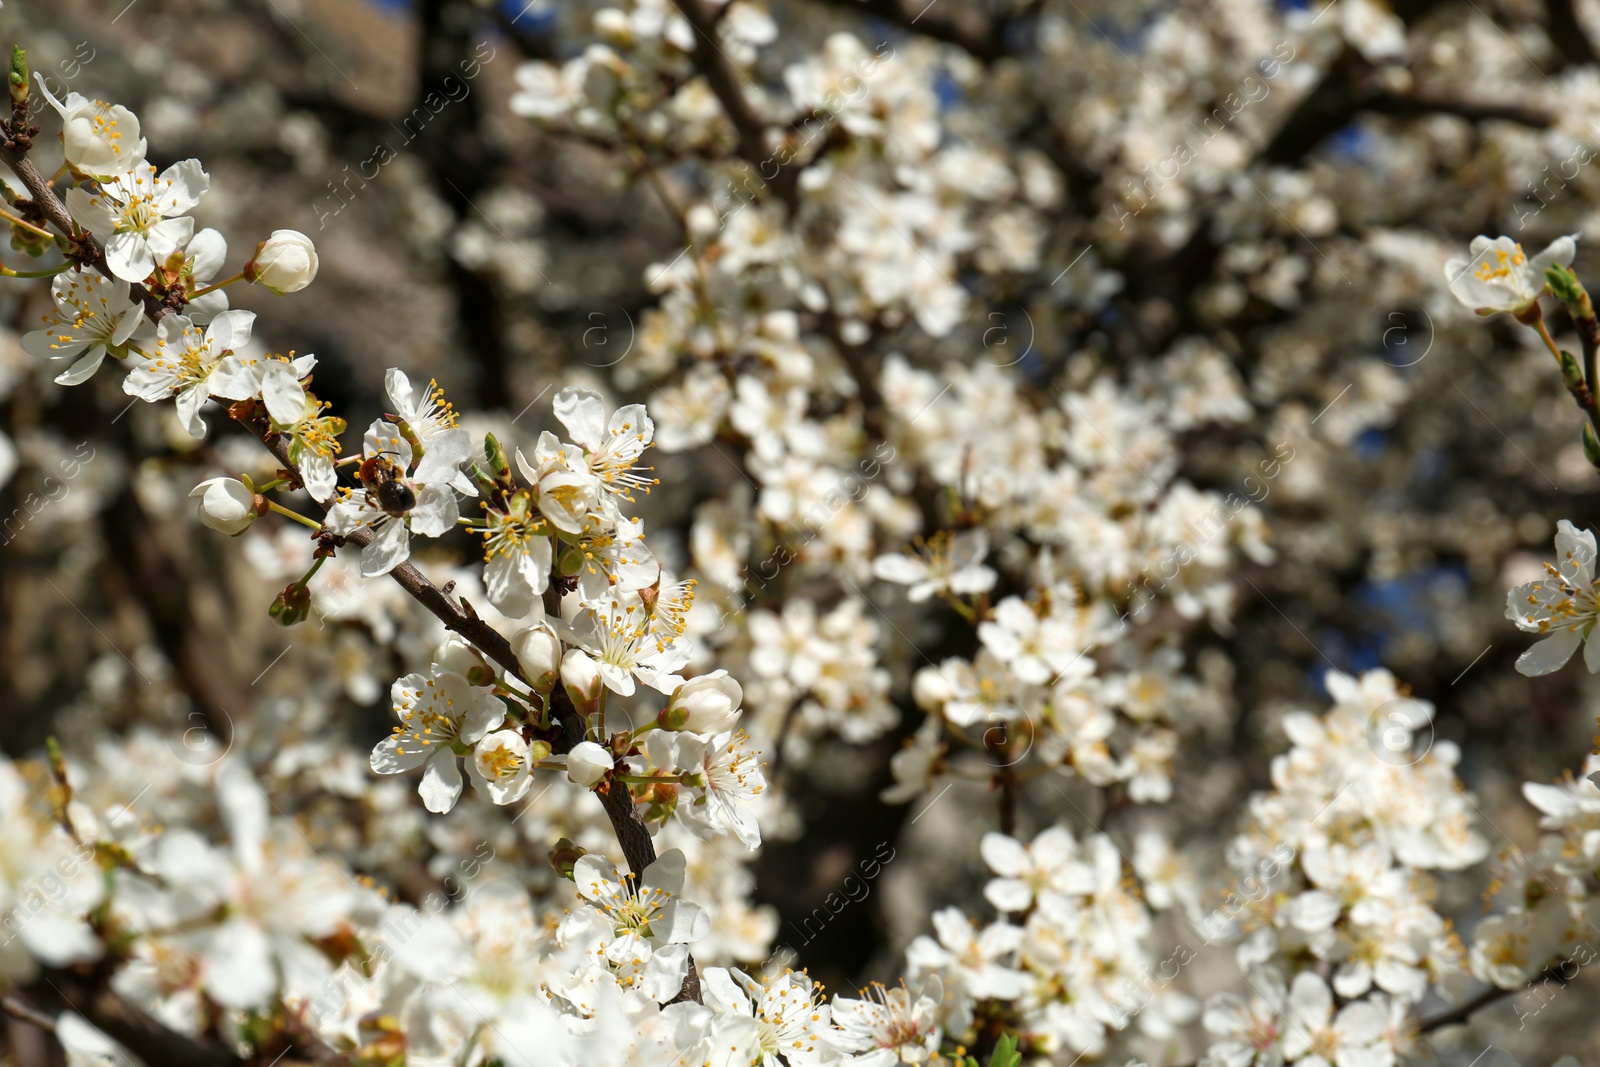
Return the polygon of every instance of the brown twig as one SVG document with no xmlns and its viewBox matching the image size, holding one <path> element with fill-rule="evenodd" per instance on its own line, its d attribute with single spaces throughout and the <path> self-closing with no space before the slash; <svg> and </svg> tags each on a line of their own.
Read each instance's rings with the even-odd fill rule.
<svg viewBox="0 0 1600 1067">
<path fill-rule="evenodd" d="M 803 698 L 797 697 L 786 710 L 780 724 L 773 742 L 772 757 L 769 767 L 771 780 L 776 784 L 780 781 L 784 766 L 784 753 L 788 739 L 792 731 L 800 709 L 804 702 Z"/>
<path fill-rule="evenodd" d="M 225 1048 L 197 1040 L 169 1028 L 93 980 L 64 969 L 46 969 L 34 983 L 23 987 L 27 1000 L 48 1010 L 40 1013 L 58 1015 L 67 1011 L 76 1012 L 146 1063 L 166 1067 L 242 1067 L 246 1062 Z"/>
<path fill-rule="evenodd" d="M 30 1006 L 14 996 L 6 996 L 0 999 L 0 1006 L 6 1014 L 18 1020 L 52 1033 L 56 1026 L 55 1018 Z"/>
<path fill-rule="evenodd" d="M 509 640 L 471 611 L 451 599 L 408 561 L 391 570 L 391 577 L 451 631 L 459 634 L 510 674 L 527 684 Z M 627 789 L 613 789 L 601 799 L 630 869 L 639 874 L 658 858 L 647 828 L 637 813 Z M 26 151 L 0 148 L 0 160 L 11 168 L 32 195 L 43 216 L 69 236 L 75 232 L 71 216 L 50 184 L 26 156 Z M 575 724 L 577 740 L 582 740 L 583 726 L 562 686 L 558 682 L 551 697 L 553 710 L 563 724 L 561 752 L 571 748 Z M 271 434 L 262 443 L 299 480 L 299 469 L 288 457 L 289 437 Z M 173 310 L 139 285 L 133 285 L 134 297 L 143 301 L 148 316 L 155 322 Z M 84 235 L 85 261 L 112 278 L 106 267 L 103 246 L 91 235 Z M 688 974 L 677 998 L 701 1001 L 698 974 L 691 956 Z M 372 531 L 362 528 L 342 539 L 364 549 L 373 539 Z"/>
<path fill-rule="evenodd" d="M 738 154 L 772 190 L 775 196 L 788 207 L 792 215 L 798 204 L 797 168 L 783 166 L 777 155 L 767 144 L 768 125 L 754 110 L 739 83 L 740 74 L 717 41 L 717 15 L 707 9 L 701 0 L 673 0 L 694 31 L 693 62 L 703 75 L 736 131 L 738 142 Z M 766 174 L 767 167 L 773 168 L 773 175 Z"/>
<path fill-rule="evenodd" d="M 926 0 L 920 0 L 909 6 L 901 0 L 824 0 L 830 5 L 876 18 L 930 39 L 957 46 L 983 62 L 990 63 L 1007 55 L 1004 39 L 1008 19 L 993 19 L 972 7 L 940 10 Z"/>
<path fill-rule="evenodd" d="M 1470 1000 L 1437 1015 L 1420 1021 L 1417 1026 L 1417 1034 L 1427 1033 L 1449 1026 L 1466 1022 L 1474 1013 L 1505 998 L 1525 992 L 1536 984 L 1553 980 L 1565 985 L 1567 981 L 1559 975 L 1560 968 L 1567 966 L 1570 961 L 1563 959 L 1547 968 L 1536 978 L 1520 988 L 1506 989 L 1495 987 L 1489 988 Z"/>
<path fill-rule="evenodd" d="M 506 638 L 464 605 L 457 603 L 408 561 L 395 567 L 389 575 L 448 629 L 460 635 L 510 674 L 527 685 L 515 653 Z M 630 870 L 640 875 L 657 857 L 649 830 L 638 814 L 627 788 L 616 787 L 599 796 Z M 584 724 L 561 683 L 557 682 L 550 695 L 550 709 L 563 728 L 552 747 L 559 752 L 565 752 L 584 739 Z M 289 437 L 272 434 L 263 443 L 286 469 L 299 478 L 299 470 L 289 457 Z M 701 1003 L 698 974 L 691 956 L 688 974 L 676 1000 L 688 999 Z M 343 537 L 344 543 L 365 548 L 375 537 L 370 530 L 362 527 Z"/>
<path fill-rule="evenodd" d="M 25 149 L 10 149 L 0 146 L 0 160 L 12 169 L 29 193 L 42 216 L 69 238 L 78 232 L 69 212 L 49 181 L 44 177 L 27 157 Z M 94 268 L 106 277 L 116 280 L 106 263 L 103 245 L 91 235 L 86 234 L 83 243 L 83 263 Z M 131 296 L 142 303 L 150 319 L 156 322 L 174 310 L 152 294 L 143 285 L 131 284 Z"/>
</svg>

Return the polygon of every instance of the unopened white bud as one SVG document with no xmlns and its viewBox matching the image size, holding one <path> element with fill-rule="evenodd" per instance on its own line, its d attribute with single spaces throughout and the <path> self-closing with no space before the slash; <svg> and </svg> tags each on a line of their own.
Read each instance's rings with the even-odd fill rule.
<svg viewBox="0 0 1600 1067">
<path fill-rule="evenodd" d="M 261 284 L 280 295 L 305 289 L 314 279 L 318 271 L 319 261 L 314 245 L 310 238 L 296 230 L 280 229 L 273 232 L 269 239 L 259 244 L 254 258 L 246 268 L 246 280 Z"/>
<path fill-rule="evenodd" d="M 525 628 L 512 636 L 511 643 L 524 677 L 534 690 L 543 693 L 550 689 L 561 672 L 562 660 L 562 647 L 560 641 L 548 626 L 538 625 Z"/>
<path fill-rule="evenodd" d="M 560 666 L 561 680 L 574 704 L 581 713 L 588 714 L 597 704 L 601 693 L 602 681 L 598 666 L 592 658 L 583 649 L 570 649 L 563 655 Z"/>
<path fill-rule="evenodd" d="M 684 730 L 707 735 L 717 734 L 729 729 L 738 718 L 742 699 L 742 690 L 738 682 L 724 670 L 719 670 L 691 679 L 678 687 L 660 721 L 661 726 L 669 730 Z"/>
<path fill-rule="evenodd" d="M 594 742 L 584 741 L 573 747 L 567 755 L 567 770 L 569 778 L 575 783 L 585 788 L 591 788 L 600 782 L 613 765 L 614 761 L 610 752 L 602 746 Z"/>
<path fill-rule="evenodd" d="M 201 497 L 200 518 L 209 527 L 231 536 L 237 536 L 250 526 L 259 515 L 255 493 L 240 481 L 233 478 L 219 477 L 203 481 L 192 490 L 190 497 Z"/>
</svg>

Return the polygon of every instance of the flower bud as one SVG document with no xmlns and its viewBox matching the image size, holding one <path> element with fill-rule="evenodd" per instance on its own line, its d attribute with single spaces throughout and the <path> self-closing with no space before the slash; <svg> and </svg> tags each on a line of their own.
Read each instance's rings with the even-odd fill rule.
<svg viewBox="0 0 1600 1067">
<path fill-rule="evenodd" d="M 1545 278 L 1548 289 L 1558 300 L 1569 305 L 1580 302 L 1586 294 L 1584 288 L 1574 272 L 1566 265 L 1554 264 L 1546 268 Z"/>
<path fill-rule="evenodd" d="M 14 108 L 25 108 L 29 102 L 29 70 L 25 51 L 19 46 L 14 45 L 8 78 L 10 96 Z"/>
<path fill-rule="evenodd" d="M 203 481 L 192 490 L 190 497 L 201 497 L 200 516 L 205 525 L 228 535 L 237 536 L 250 526 L 257 517 L 265 511 L 264 500 L 258 503 L 257 495 L 241 481 L 233 478 L 219 477 Z"/>
<path fill-rule="evenodd" d="M 1570 392 L 1576 393 L 1586 385 L 1582 369 L 1577 359 L 1572 353 L 1561 349 L 1559 356 L 1559 364 L 1564 384 Z"/>
<path fill-rule="evenodd" d="M 262 284 L 278 295 L 299 291 L 308 286 L 318 273 L 319 261 L 315 248 L 310 238 L 296 230 L 280 229 L 274 231 L 269 238 L 258 245 L 255 257 L 244 269 L 246 281 Z"/>
<path fill-rule="evenodd" d="M 925 668 L 920 670 L 913 676 L 912 687 L 913 700 L 920 709 L 931 714 L 941 713 L 947 703 L 956 698 L 956 692 L 946 673 L 936 668 Z"/>
<path fill-rule="evenodd" d="M 583 714 L 590 714 L 595 710 L 601 695 L 602 682 L 598 666 L 588 654 L 580 649 L 569 649 L 563 657 L 560 666 L 561 680 L 578 711 Z"/>
<path fill-rule="evenodd" d="M 724 670 L 720 670 L 691 679 L 679 686 L 658 720 L 660 726 L 669 730 L 685 730 L 701 734 L 717 734 L 729 729 L 738 718 L 743 692 L 738 682 Z"/>
<path fill-rule="evenodd" d="M 533 689 L 541 694 L 548 692 L 562 671 L 562 647 L 558 637 L 546 626 L 538 625 L 525 628 L 512 636 L 511 643 L 524 677 Z"/>
<path fill-rule="evenodd" d="M 562 878 L 572 879 L 576 862 L 588 852 L 569 838 L 561 837 L 548 853 L 549 862 Z"/>
<path fill-rule="evenodd" d="M 586 788 L 591 788 L 600 782 L 612 768 L 614 761 L 610 752 L 596 742 L 586 741 L 575 745 L 567 754 L 567 773 L 572 782 Z"/>
<path fill-rule="evenodd" d="M 476 670 L 487 666 L 483 658 L 473 645 L 456 633 L 448 633 L 434 651 L 432 657 L 433 663 L 458 674 L 470 680 Z M 492 670 L 490 670 L 491 682 L 472 682 L 472 684 L 492 684 Z"/>
<path fill-rule="evenodd" d="M 509 460 L 494 434 L 485 434 L 484 449 L 485 458 L 490 468 L 490 473 L 495 482 L 508 489 L 515 487 Z"/>
<path fill-rule="evenodd" d="M 309 587 L 297 581 L 287 586 L 278 596 L 269 608 L 269 616 L 279 624 L 285 626 L 295 625 L 305 620 L 309 615 L 311 608 L 311 597 Z"/>
</svg>

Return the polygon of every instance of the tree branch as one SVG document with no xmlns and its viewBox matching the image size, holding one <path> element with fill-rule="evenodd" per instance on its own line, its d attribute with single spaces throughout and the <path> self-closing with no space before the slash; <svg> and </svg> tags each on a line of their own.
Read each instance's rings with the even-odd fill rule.
<svg viewBox="0 0 1600 1067">
<path fill-rule="evenodd" d="M 1393 93 L 1375 82 L 1375 69 L 1349 47 L 1331 64 L 1318 84 L 1296 105 L 1257 157 L 1257 161 L 1280 166 L 1294 165 L 1363 112 L 1408 116 L 1450 114 L 1475 122 L 1498 120 L 1514 122 L 1534 128 L 1549 128 L 1554 117 L 1535 109 L 1506 104 L 1490 104 L 1418 94 L 1414 96 Z"/>
<path fill-rule="evenodd" d="M 23 989 L 28 1001 L 49 1010 L 29 1012 L 43 1017 L 54 1032 L 53 1016 L 68 1011 L 76 1012 L 147 1064 L 163 1067 L 245 1067 L 247 1061 L 220 1046 L 197 1040 L 171 1029 L 104 986 L 94 977 L 86 977 L 67 969 L 53 968 L 43 970 L 38 978 Z M 310 1067 L 305 1061 L 283 1058 L 277 1067 Z M 6 1012 L 15 1015 L 10 998 L 6 998 Z M 28 1018 L 36 1025 L 45 1024 Z"/>
<path fill-rule="evenodd" d="M 1510 104 L 1481 103 L 1472 101 L 1421 95 L 1404 95 L 1384 92 L 1377 94 L 1362 103 L 1361 110 L 1381 114 L 1400 116 L 1421 116 L 1435 114 L 1453 115 L 1474 123 L 1490 121 L 1506 121 L 1537 129 L 1546 129 L 1554 124 L 1554 115 L 1536 109 Z"/>
<path fill-rule="evenodd" d="M 475 613 L 464 599 L 459 605 L 408 561 L 395 567 L 389 575 L 448 629 L 464 638 L 523 684 L 528 684 L 509 641 Z M 630 870 L 639 875 L 658 858 L 648 828 L 638 814 L 627 788 L 618 784 L 599 796 Z M 552 743 L 553 750 L 565 753 L 585 738 L 585 725 L 559 680 L 550 692 L 549 707 L 563 731 Z M 263 442 L 284 467 L 299 479 L 299 470 L 288 458 L 290 439 L 284 435 L 272 435 Z M 702 1002 L 698 974 L 691 955 L 688 974 L 676 1000 L 689 999 Z M 365 548 L 375 537 L 369 529 L 360 528 L 341 538 L 345 543 Z"/>
<path fill-rule="evenodd" d="M 1004 31 L 1011 19 L 993 19 L 974 9 L 961 7 L 953 12 L 935 8 L 937 1 L 915 0 L 915 6 L 910 8 L 901 0 L 821 0 L 830 5 L 876 18 L 937 41 L 958 46 L 982 62 L 991 63 L 1007 55 L 1008 51 L 1004 44 Z"/>
<path fill-rule="evenodd" d="M 1525 992 L 1536 984 L 1553 980 L 1565 985 L 1567 981 L 1559 973 L 1560 968 L 1567 966 L 1570 961 L 1563 959 L 1544 970 L 1537 978 L 1518 989 L 1489 988 L 1470 1000 L 1437 1015 L 1420 1021 L 1417 1027 L 1417 1034 L 1427 1033 L 1452 1025 L 1463 1023 L 1479 1010 L 1508 997 Z"/>
<path fill-rule="evenodd" d="M 451 631 L 459 634 L 514 677 L 528 684 L 508 640 L 472 611 L 469 603 L 457 604 L 408 561 L 389 572 L 395 581 Z M 631 871 L 641 874 L 657 857 L 648 830 L 636 811 L 626 787 L 616 787 L 600 798 Z M 69 236 L 74 232 L 71 216 L 52 187 L 26 157 L 26 152 L 0 148 L 0 158 L 16 173 L 35 200 L 44 216 Z M 551 706 L 564 730 L 555 747 L 564 752 L 583 737 L 583 724 L 559 681 L 551 694 Z M 290 439 L 284 435 L 268 435 L 262 443 L 298 481 L 301 473 L 288 456 Z M 155 321 L 174 310 L 135 284 L 134 293 L 144 301 L 148 316 Z M 86 259 L 108 276 L 102 244 L 90 234 L 84 240 Z M 691 955 L 688 974 L 677 999 L 701 1000 L 698 974 Z M 364 527 L 343 538 L 344 542 L 365 548 L 375 536 Z M 182 1065 L 190 1061 L 157 1058 L 152 1061 Z"/>
<path fill-rule="evenodd" d="M 673 0 L 694 31 L 695 41 L 692 59 L 707 81 L 737 133 L 739 155 L 773 191 L 774 195 L 788 207 L 792 216 L 797 206 L 798 189 L 795 169 L 778 166 L 771 178 L 763 172 L 763 167 L 779 163 L 767 143 L 768 126 L 754 110 L 738 80 L 743 77 L 717 42 L 717 16 L 706 8 L 701 0 Z"/>
<path fill-rule="evenodd" d="M 0 145 L 0 160 L 12 169 L 27 190 L 43 216 L 69 238 L 77 231 L 70 214 L 50 183 L 27 158 L 26 149 L 7 149 Z M 174 310 L 152 295 L 143 285 L 133 284 L 130 288 L 133 299 L 142 302 L 151 321 L 156 321 Z M 89 235 L 84 243 L 84 261 L 105 276 L 117 280 L 107 267 L 103 244 Z"/>
<path fill-rule="evenodd" d="M 1547 34 L 1569 64 L 1592 65 L 1600 62 L 1600 56 L 1578 17 L 1574 0 L 1545 0 Z"/>
<path fill-rule="evenodd" d="M 55 1018 L 32 1007 L 13 996 L 0 997 L 0 1008 L 13 1018 L 49 1032 L 54 1033 L 56 1025 Z"/>
</svg>

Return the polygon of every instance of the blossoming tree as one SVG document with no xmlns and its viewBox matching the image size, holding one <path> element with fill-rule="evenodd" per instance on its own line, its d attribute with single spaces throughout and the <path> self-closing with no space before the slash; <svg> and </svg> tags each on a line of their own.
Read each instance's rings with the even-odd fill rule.
<svg viewBox="0 0 1600 1067">
<path fill-rule="evenodd" d="M 0 774 L 0 991 L 9 1063 L 196 1065 L 1079 1064 L 1371 1067 L 1595 1051 L 1584 995 L 1600 866 L 1600 760 L 1569 735 L 1600 654 L 1596 537 L 1580 506 L 1600 483 L 1600 323 L 1581 277 L 1600 179 L 1584 170 L 1600 113 L 1586 12 L 1555 0 L 1537 17 L 1442 3 L 1108 5 L 668 0 L 493 7 L 455 0 L 416 4 L 417 103 L 397 122 L 355 98 L 392 26 L 337 34 L 339 15 L 269 5 L 201 15 L 216 50 L 171 47 L 179 5 L 143 0 L 63 51 L 55 11 L 19 14 L 0 144 L 9 243 L 1 448 L 9 706 Z M 312 190 L 284 208 L 252 166 Z M 225 238 L 261 220 L 243 257 Z"/>
</svg>

